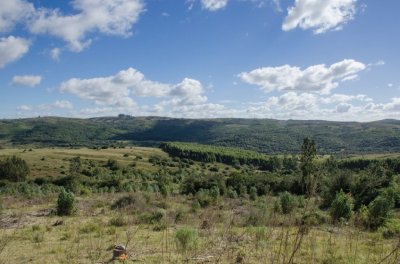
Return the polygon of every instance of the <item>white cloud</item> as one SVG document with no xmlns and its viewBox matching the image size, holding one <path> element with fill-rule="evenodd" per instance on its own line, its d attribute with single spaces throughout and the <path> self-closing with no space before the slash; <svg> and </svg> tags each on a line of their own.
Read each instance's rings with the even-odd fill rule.
<svg viewBox="0 0 400 264">
<path fill-rule="evenodd" d="M 26 53 L 28 52 L 29 48 L 29 43 L 30 42 L 25 39 L 17 37 L 12 36 L 6 37 L 0 38 L 0 68 L 2 68 L 6 65 L 19 59 Z"/>
<path fill-rule="evenodd" d="M 46 104 L 42 104 L 34 106 L 25 105 L 21 105 L 17 107 L 17 111 L 22 112 L 29 112 L 29 114 L 33 114 L 33 116 L 42 115 L 52 115 L 51 111 L 58 110 L 66 110 L 70 111 L 74 108 L 73 104 L 69 101 L 65 100 L 58 100 L 54 102 Z"/>
<path fill-rule="evenodd" d="M 132 27 L 138 20 L 140 15 L 144 10 L 144 5 L 142 0 L 74 0 L 71 5 L 78 13 L 70 15 L 64 15 L 57 8 L 56 10 L 43 8 L 36 11 L 28 26 L 30 31 L 34 34 L 47 34 L 61 38 L 67 42 L 71 50 L 78 52 L 89 46 L 92 40 L 86 36 L 90 33 L 98 32 L 110 35 L 118 35 L 126 37 L 132 35 Z"/>
<path fill-rule="evenodd" d="M 60 56 L 61 52 L 60 48 L 53 48 L 50 52 L 50 56 L 53 60 L 58 61 L 60 60 Z"/>
<path fill-rule="evenodd" d="M 52 109 L 56 108 L 57 109 L 73 109 L 73 104 L 70 102 L 66 100 L 58 100 L 51 104 L 47 105 L 44 106 Z"/>
<path fill-rule="evenodd" d="M 244 82 L 258 86 L 266 92 L 269 92 L 274 90 L 283 91 L 298 91 L 311 92 L 330 93 L 331 90 L 338 87 L 339 83 L 357 77 L 358 73 L 366 68 L 364 64 L 351 59 L 347 59 L 340 62 L 327 66 L 323 64 L 311 66 L 303 70 L 298 67 L 293 67 L 289 65 L 285 65 L 277 67 L 269 67 L 259 68 L 249 72 L 243 72 L 238 75 Z"/>
<path fill-rule="evenodd" d="M 175 105 L 194 105 L 204 103 L 207 101 L 207 97 L 203 95 L 204 91 L 202 84 L 198 81 L 193 79 L 185 78 L 182 82 L 176 85 L 172 86 L 168 94 L 174 97 L 173 101 Z"/>
<path fill-rule="evenodd" d="M 278 96 L 269 97 L 266 101 L 262 102 L 253 103 L 247 106 L 245 117 L 266 118 L 289 119 L 314 120 L 351 121 L 370 121 L 388 118 L 398 118 L 400 115 L 400 98 L 392 98 L 390 102 L 377 104 L 370 98 L 364 95 L 345 95 L 341 94 L 327 95 L 304 93 L 288 92 Z"/>
<path fill-rule="evenodd" d="M 12 30 L 16 24 L 20 22 L 28 17 L 33 13 L 34 9 L 32 4 L 23 0 L 2 0 L 0 3 L 0 32 L 7 32 Z"/>
<path fill-rule="evenodd" d="M 336 106 L 336 111 L 339 113 L 345 113 L 349 112 L 350 108 L 351 110 L 352 105 L 347 103 L 341 103 Z"/>
<path fill-rule="evenodd" d="M 356 95 L 335 94 L 333 94 L 332 96 L 320 98 L 320 102 L 324 104 L 343 103 L 352 101 L 371 102 L 373 101 L 373 99 L 367 96 L 362 94 Z"/>
<path fill-rule="evenodd" d="M 343 26 L 345 24 L 354 18 L 356 11 L 356 4 L 357 0 L 296 0 L 294 6 L 288 8 L 288 14 L 284 21 L 282 28 L 285 32 L 299 27 L 303 29 L 313 29 L 314 33 L 317 34 L 323 33 L 330 30 L 340 30 Z"/>
<path fill-rule="evenodd" d="M 392 89 L 393 85 L 392 83 L 388 83 L 387 85 L 390 89 L 391 87 Z"/>
<path fill-rule="evenodd" d="M 396 97 L 391 99 L 391 102 L 388 103 L 383 106 L 383 109 L 386 110 L 391 111 L 395 111 L 400 112 L 400 97 Z"/>
<path fill-rule="evenodd" d="M 33 109 L 29 106 L 25 105 L 22 105 L 17 107 L 17 111 L 24 111 L 25 112 L 30 111 Z"/>
<path fill-rule="evenodd" d="M 228 3 L 228 0 L 201 0 L 202 7 L 205 9 L 212 11 L 216 11 L 222 9 L 226 7 Z"/>
<path fill-rule="evenodd" d="M 25 75 L 21 76 L 14 76 L 12 80 L 12 84 L 15 85 L 25 86 L 32 87 L 36 86 L 40 84 L 42 80 L 42 77 L 37 75 Z"/>
<path fill-rule="evenodd" d="M 204 94 L 204 89 L 201 83 L 196 80 L 184 77 L 183 81 L 177 84 L 168 84 L 149 80 L 140 72 L 133 68 L 129 68 L 111 76 L 86 79 L 71 79 L 61 84 L 60 91 L 74 94 L 80 98 L 90 100 L 103 107 L 115 107 L 123 109 L 138 109 L 133 97 L 150 97 L 163 100 L 158 104 L 158 108 L 162 108 L 166 107 L 171 108 L 185 106 L 193 106 L 207 103 L 207 98 Z"/>
</svg>

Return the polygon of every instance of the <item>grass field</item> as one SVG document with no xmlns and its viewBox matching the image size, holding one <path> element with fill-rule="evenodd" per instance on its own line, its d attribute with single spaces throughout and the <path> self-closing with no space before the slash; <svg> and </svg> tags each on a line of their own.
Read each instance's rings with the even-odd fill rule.
<svg viewBox="0 0 400 264">
<path fill-rule="evenodd" d="M 1 201 L 0 228 L 0 263 L 111 263 L 112 252 L 115 244 L 127 244 L 129 257 L 124 263 L 303 263 L 347 263 L 351 264 L 378 263 L 399 263 L 399 238 L 384 239 L 380 232 L 365 231 L 357 226 L 357 221 L 333 225 L 328 220 L 328 212 L 321 211 L 316 208 L 317 200 L 312 200 L 288 215 L 276 213 L 274 207 L 277 197 L 261 196 L 254 200 L 238 198 L 231 199 L 220 197 L 207 207 L 201 208 L 194 206 L 195 197 L 191 195 L 183 195 L 173 192 L 167 196 L 163 196 L 159 193 L 137 192 L 101 193 L 90 193 L 78 195 L 77 210 L 73 216 L 61 217 L 55 214 L 57 194 L 35 197 L 31 197 L 4 195 L 0 196 Z M 60 177 L 67 172 L 70 158 L 77 156 L 87 159 L 105 162 L 109 159 L 114 159 L 123 166 L 129 166 L 134 160 L 137 164 L 136 169 L 148 172 L 158 172 L 161 168 L 148 161 L 153 155 L 168 159 L 167 155 L 159 149 L 147 148 L 104 149 L 100 150 L 84 149 L 55 149 L 0 149 L 0 156 L 17 155 L 25 159 L 31 167 L 30 179 L 46 176 Z M 176 238 L 178 231 L 188 227 L 195 232 L 187 246 L 183 247 Z M 112 207 L 118 199 L 129 195 L 135 197 L 135 202 L 128 207 L 117 209 Z M 306 212 L 319 212 L 307 226 L 298 224 L 304 217 Z M 228 171 L 235 171 L 231 166 L 216 164 Z M 192 163 L 191 168 L 196 171 L 202 165 L 198 163 Z"/>
<path fill-rule="evenodd" d="M 133 148 L 121 148 L 95 149 L 81 148 L 77 149 L 55 148 L 18 149 L 0 149 L 0 157 L 3 156 L 17 155 L 27 161 L 31 169 L 31 178 L 51 176 L 58 176 L 67 171 L 70 158 L 80 156 L 81 158 L 105 162 L 109 159 L 114 159 L 122 165 L 125 166 L 134 161 L 137 163 L 137 168 L 146 171 L 154 171 L 157 169 L 149 164 L 148 159 L 152 156 L 158 156 L 162 158 L 168 157 L 168 155 L 159 149 L 155 148 L 131 147 Z M 143 157 L 143 159 L 136 159 L 137 156 Z"/>
</svg>

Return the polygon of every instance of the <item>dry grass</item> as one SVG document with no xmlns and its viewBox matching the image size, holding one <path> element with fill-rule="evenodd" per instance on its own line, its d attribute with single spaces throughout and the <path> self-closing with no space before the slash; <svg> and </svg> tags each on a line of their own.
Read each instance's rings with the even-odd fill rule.
<svg viewBox="0 0 400 264">
<path fill-rule="evenodd" d="M 196 213 L 190 212 L 190 203 L 182 197 L 170 197 L 167 202 L 166 216 L 162 221 L 164 227 L 160 231 L 156 228 L 160 224 L 146 224 L 140 223 L 138 214 L 122 210 L 111 210 L 109 205 L 122 194 L 107 194 L 103 196 L 87 196 L 79 200 L 80 209 L 77 215 L 63 218 L 46 214 L 39 213 L 54 207 L 55 197 L 46 201 L 37 201 L 33 203 L 23 200 L 5 201 L 6 210 L 2 212 L 1 219 L 9 217 L 14 219 L 15 224 L 3 228 L 0 237 L 0 263 L 105 263 L 112 257 L 112 249 L 115 244 L 124 244 L 129 240 L 128 251 L 130 255 L 128 263 L 135 261 L 143 263 L 180 263 L 184 262 L 174 240 L 175 231 L 182 226 L 191 226 L 199 230 L 199 242 L 197 248 L 189 253 L 187 262 L 192 263 L 241 263 L 240 259 L 247 263 L 347 263 L 351 264 L 378 263 L 394 249 L 398 241 L 394 239 L 384 240 L 379 233 L 368 233 L 352 227 L 335 227 L 326 225 L 307 229 L 292 262 L 290 260 L 299 228 L 291 224 L 291 216 L 274 216 L 269 212 L 269 223 L 263 228 L 254 228 L 243 226 L 240 210 L 232 210 L 229 204 L 222 204 L 200 210 Z M 113 226 L 109 220 L 117 216 L 122 216 L 126 219 L 122 226 Z M 176 223 L 175 216 L 178 209 L 187 212 L 187 216 L 180 222 Z M 398 263 L 399 255 L 397 251 L 382 263 Z M 147 207 L 154 207 L 163 201 L 163 197 L 154 197 Z M 1 251 L 2 241 L 8 241 Z M 204 225 L 205 220 L 210 221 L 209 225 Z M 55 224 L 61 220 L 62 224 Z"/>
<path fill-rule="evenodd" d="M 79 156 L 84 159 L 88 159 L 98 161 L 106 161 L 109 159 L 114 159 L 124 167 L 133 162 L 136 162 L 137 168 L 146 171 L 153 172 L 159 169 L 149 164 L 148 160 L 150 156 L 155 155 L 165 158 L 169 156 L 166 153 L 156 148 L 151 148 L 133 147 L 131 148 L 118 148 L 114 149 L 112 148 L 95 150 L 86 148 L 75 149 L 55 148 L 49 148 L 29 149 L 0 149 L 0 157 L 5 156 L 16 155 L 26 160 L 31 168 L 30 176 L 33 178 L 51 176 L 60 176 L 64 170 L 64 172 L 68 171 L 69 159 L 73 157 Z M 143 159 L 135 160 L 137 156 L 143 157 Z M 129 156 L 124 157 L 125 153 Z"/>
<path fill-rule="evenodd" d="M 257 263 L 280 264 L 292 263 L 301 264 L 315 263 L 332 264 L 336 263 L 351 264 L 379 263 L 398 264 L 400 260 L 399 243 L 398 239 L 383 239 L 379 232 L 372 233 L 363 231 L 353 226 L 334 226 L 327 224 L 312 226 L 298 225 L 303 211 L 299 208 L 289 216 L 273 212 L 274 197 L 261 198 L 254 202 L 247 199 L 221 199 L 212 206 L 194 211 L 192 207 L 192 197 L 176 195 L 165 198 L 156 194 L 133 193 L 144 200 L 134 208 L 112 210 L 111 205 L 125 193 L 105 193 L 101 194 L 90 194 L 78 197 L 78 211 L 76 215 L 62 218 L 53 214 L 57 198 L 56 195 L 36 198 L 1 196 L 1 204 L 4 209 L 0 211 L 0 263 L 35 263 L 40 264 L 69 263 L 109 263 L 114 244 L 128 244 L 129 259 L 124 263 Z M 110 158 L 116 159 L 121 165 L 129 165 L 139 154 L 144 159 L 135 161 L 138 169 L 151 172 L 159 169 L 148 162 L 149 156 L 156 155 L 166 158 L 166 154 L 158 149 L 146 148 L 107 149 L 103 150 L 81 149 L 53 149 L 25 150 L 21 149 L 0 149 L 0 156 L 17 154 L 28 161 L 32 170 L 32 177 L 59 176 L 63 170 L 67 170 L 70 157 L 80 156 L 85 159 L 105 161 Z M 175 230 L 188 225 L 198 230 L 199 236 L 197 246 L 183 257 L 175 242 Z M 248 216 L 260 203 L 265 203 L 267 210 L 261 217 L 259 226 L 249 227 Z M 162 210 L 165 216 L 159 222 L 150 224 L 143 221 L 142 213 Z M 218 164 L 222 169 L 227 166 Z"/>
</svg>

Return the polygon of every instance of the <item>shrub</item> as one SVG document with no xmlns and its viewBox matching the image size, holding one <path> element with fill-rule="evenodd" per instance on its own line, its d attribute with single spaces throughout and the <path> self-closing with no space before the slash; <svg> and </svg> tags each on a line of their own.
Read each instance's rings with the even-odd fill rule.
<svg viewBox="0 0 400 264">
<path fill-rule="evenodd" d="M 247 219 L 245 224 L 248 226 L 261 226 L 266 224 L 267 216 L 267 205 L 266 203 L 261 201 L 256 206 L 256 207 L 250 209 L 249 212 Z"/>
<path fill-rule="evenodd" d="M 228 187 L 227 192 L 227 197 L 230 198 L 234 199 L 238 198 L 238 194 L 237 194 L 236 190 L 231 187 Z"/>
<path fill-rule="evenodd" d="M 209 196 L 211 197 L 214 202 L 218 199 L 220 195 L 220 191 L 218 187 L 219 186 L 213 186 L 209 191 Z"/>
<path fill-rule="evenodd" d="M 114 171 L 118 170 L 119 168 L 118 162 L 114 159 L 109 159 L 107 162 L 106 166 L 111 170 Z"/>
<path fill-rule="evenodd" d="M 332 201 L 331 209 L 330 213 L 332 218 L 335 222 L 339 221 L 341 219 L 349 220 L 352 214 L 353 204 L 351 197 L 347 195 L 341 189 L 341 191 L 337 193 L 335 198 L 333 202 Z"/>
<path fill-rule="evenodd" d="M 175 238 L 177 246 L 177 247 L 181 252 L 182 254 L 188 251 L 189 250 L 193 249 L 197 246 L 198 240 L 198 234 L 197 230 L 190 227 L 182 227 L 176 231 Z"/>
<path fill-rule="evenodd" d="M 63 189 L 59 195 L 57 203 L 57 214 L 61 216 L 62 215 L 69 215 L 73 214 L 76 209 L 75 204 L 75 198 L 74 194 Z"/>
<path fill-rule="evenodd" d="M 121 215 L 114 217 L 109 220 L 109 224 L 112 226 L 117 227 L 119 227 L 127 225 L 128 223 L 127 219 Z"/>
<path fill-rule="evenodd" d="M 312 211 L 304 214 L 301 219 L 301 223 L 302 225 L 311 226 L 318 226 L 324 224 L 328 222 L 329 217 L 322 212 L 318 211 Z"/>
<path fill-rule="evenodd" d="M 382 234 L 384 238 L 389 239 L 394 237 L 400 235 L 400 219 L 394 218 L 390 218 L 392 219 L 388 219 L 383 226 L 379 229 Z"/>
<path fill-rule="evenodd" d="M 0 179 L 5 179 L 18 182 L 19 181 L 25 181 L 29 173 L 29 167 L 25 160 L 22 159 L 14 155 L 12 157 L 8 157 L 4 160 L 0 162 Z"/>
<path fill-rule="evenodd" d="M 282 211 L 282 213 L 287 214 L 292 212 L 295 206 L 295 198 L 289 192 L 285 191 L 286 192 L 281 193 L 280 198 L 280 204 Z"/>
<path fill-rule="evenodd" d="M 385 195 L 379 195 L 369 204 L 368 209 L 368 223 L 370 228 L 374 230 L 383 225 L 390 215 L 392 210 L 394 206 L 394 202 L 392 198 Z"/>
<path fill-rule="evenodd" d="M 251 200 L 255 201 L 256 200 L 258 195 L 257 192 L 257 188 L 255 187 L 253 185 L 250 189 L 249 195 Z"/>
<path fill-rule="evenodd" d="M 81 172 L 82 164 L 81 159 L 78 155 L 77 157 L 75 157 L 70 160 L 70 164 L 69 169 L 70 175 L 76 175 L 80 173 Z"/>
<path fill-rule="evenodd" d="M 355 222 L 356 226 L 360 227 L 369 228 L 369 211 L 367 206 L 364 205 L 363 204 L 357 212 L 355 216 Z"/>
<path fill-rule="evenodd" d="M 147 212 L 146 212 L 140 215 L 140 218 L 141 222 L 148 224 L 154 224 L 158 223 L 162 220 L 165 215 L 165 210 L 159 209 L 161 210 L 157 210 L 149 213 Z"/>
<path fill-rule="evenodd" d="M 206 207 L 210 205 L 212 201 L 212 199 L 208 193 L 208 192 L 204 190 L 200 190 L 196 195 L 197 200 L 202 208 Z"/>
<path fill-rule="evenodd" d="M 113 209 L 122 209 L 130 207 L 133 207 L 137 201 L 136 197 L 132 195 L 128 195 L 120 198 L 116 201 L 114 203 L 111 207 Z"/>
</svg>

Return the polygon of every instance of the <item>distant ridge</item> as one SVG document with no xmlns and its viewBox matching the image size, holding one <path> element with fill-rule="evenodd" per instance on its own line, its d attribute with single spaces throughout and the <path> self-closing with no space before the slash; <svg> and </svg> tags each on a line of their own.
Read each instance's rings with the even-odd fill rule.
<svg viewBox="0 0 400 264">
<path fill-rule="evenodd" d="M 371 122 L 347 122 L 316 120 L 287 120 L 261 119 L 228 118 L 206 119 L 193 119 L 158 117 L 134 117 L 126 115 L 120 115 L 116 117 L 99 117 L 86 119 L 58 117 L 44 117 L 20 119 L 0 119 L 0 146 L 23 145 L 27 144 L 41 146 L 56 146 L 71 147 L 86 146 L 90 147 L 116 144 L 122 141 L 139 145 L 147 145 L 156 146 L 165 141 L 190 142 L 223 146 L 239 147 L 266 153 L 291 153 L 298 152 L 303 138 L 308 136 L 315 139 L 320 153 L 371 153 L 400 152 L 400 120 L 389 119 Z"/>
</svg>

